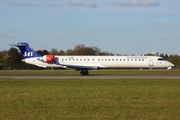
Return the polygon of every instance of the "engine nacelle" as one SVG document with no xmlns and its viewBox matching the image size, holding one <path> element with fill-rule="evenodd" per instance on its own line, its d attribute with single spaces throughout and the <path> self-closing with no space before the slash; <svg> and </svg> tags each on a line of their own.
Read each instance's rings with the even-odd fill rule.
<svg viewBox="0 0 180 120">
<path fill-rule="evenodd" d="M 50 63 L 54 61 L 52 60 L 54 57 L 54 55 L 44 55 L 40 60 L 44 62 Z"/>
</svg>

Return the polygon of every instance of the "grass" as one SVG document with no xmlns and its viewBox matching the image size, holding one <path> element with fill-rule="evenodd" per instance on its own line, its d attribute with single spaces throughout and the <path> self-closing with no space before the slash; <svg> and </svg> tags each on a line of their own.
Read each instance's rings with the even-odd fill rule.
<svg viewBox="0 0 180 120">
<path fill-rule="evenodd" d="M 5 120 L 9 120 L 16 119 L 20 120 L 29 119 L 45 120 L 54 119 L 63 119 L 67 120 L 72 119 L 106 120 L 118 120 L 116 119 L 125 120 L 129 119 L 138 120 L 144 120 L 142 119 L 151 120 L 155 119 L 162 120 L 170 120 L 168 119 L 179 120 L 180 118 L 180 80 L 176 79 L 163 80 L 149 79 L 125 79 L 93 80 L 75 80 L 77 79 L 69 80 L 32 80 L 0 79 L 0 119 Z"/>
</svg>

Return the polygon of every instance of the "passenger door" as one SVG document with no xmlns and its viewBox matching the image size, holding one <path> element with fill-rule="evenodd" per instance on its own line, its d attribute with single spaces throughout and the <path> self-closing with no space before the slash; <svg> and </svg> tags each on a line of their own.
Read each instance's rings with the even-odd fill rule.
<svg viewBox="0 0 180 120">
<path fill-rule="evenodd" d="M 152 58 L 150 58 L 149 61 L 149 66 L 154 66 L 154 62 Z"/>
</svg>

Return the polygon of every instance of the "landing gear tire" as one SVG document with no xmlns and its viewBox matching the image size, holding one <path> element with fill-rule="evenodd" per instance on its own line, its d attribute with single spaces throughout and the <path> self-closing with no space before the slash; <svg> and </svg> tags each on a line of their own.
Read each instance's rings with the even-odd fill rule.
<svg viewBox="0 0 180 120">
<path fill-rule="evenodd" d="M 80 74 L 81 76 L 88 75 L 89 74 L 88 70 L 81 70 Z"/>
<path fill-rule="evenodd" d="M 80 74 L 82 77 L 84 74 L 84 72 L 81 71 Z"/>
</svg>

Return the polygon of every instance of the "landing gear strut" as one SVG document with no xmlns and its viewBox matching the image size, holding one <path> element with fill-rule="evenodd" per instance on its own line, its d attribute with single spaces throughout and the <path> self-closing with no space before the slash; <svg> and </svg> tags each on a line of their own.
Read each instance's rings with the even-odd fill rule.
<svg viewBox="0 0 180 120">
<path fill-rule="evenodd" d="M 165 71 L 164 69 L 163 74 L 166 75 L 166 70 Z"/>
<path fill-rule="evenodd" d="M 89 74 L 88 70 L 81 70 L 80 73 L 81 76 L 88 75 Z"/>
</svg>

